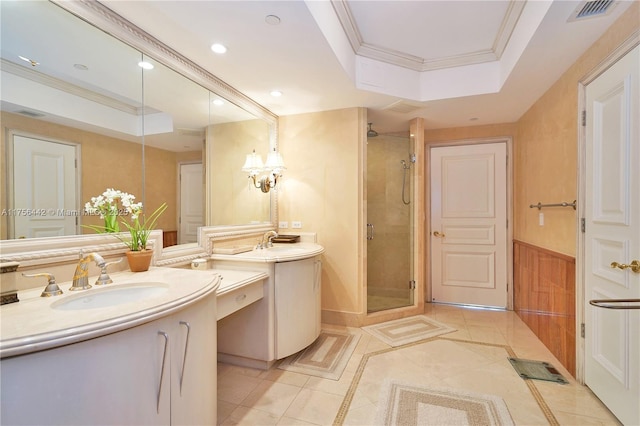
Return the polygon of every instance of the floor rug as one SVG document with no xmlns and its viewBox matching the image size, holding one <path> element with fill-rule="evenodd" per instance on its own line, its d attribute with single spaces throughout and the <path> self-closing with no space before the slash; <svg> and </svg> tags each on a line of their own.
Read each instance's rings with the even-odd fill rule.
<svg viewBox="0 0 640 426">
<path fill-rule="evenodd" d="M 475 393 L 450 389 L 432 389 L 394 381 L 388 381 L 382 386 L 376 416 L 376 425 L 402 425 L 406 426 L 419 425 L 515 425 L 504 401 L 499 396 Z"/>
<path fill-rule="evenodd" d="M 334 380 L 339 380 L 361 336 L 360 334 L 352 334 L 347 332 L 337 331 L 322 331 L 314 343 L 302 351 L 284 359 L 277 367 L 281 369 Z"/>
<path fill-rule="evenodd" d="M 455 331 L 455 329 L 422 315 L 409 317 L 364 327 L 363 329 L 374 336 L 393 347 L 399 346 Z"/>
</svg>

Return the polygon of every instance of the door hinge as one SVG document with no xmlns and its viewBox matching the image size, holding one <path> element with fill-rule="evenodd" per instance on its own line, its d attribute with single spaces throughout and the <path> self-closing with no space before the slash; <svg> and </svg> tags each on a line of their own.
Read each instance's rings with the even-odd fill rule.
<svg viewBox="0 0 640 426">
<path fill-rule="evenodd" d="M 415 280 L 410 280 L 409 283 L 409 287 L 411 290 L 415 290 L 416 286 L 415 285 Z"/>
<path fill-rule="evenodd" d="M 583 323 L 581 323 L 580 330 L 580 334 L 582 338 L 585 338 L 585 324 Z"/>
<path fill-rule="evenodd" d="M 581 232 L 584 233 L 586 232 L 586 222 L 585 218 L 581 218 Z"/>
<path fill-rule="evenodd" d="M 586 126 L 586 110 L 583 110 L 581 115 L 582 115 L 581 119 L 582 123 L 582 126 Z"/>
</svg>

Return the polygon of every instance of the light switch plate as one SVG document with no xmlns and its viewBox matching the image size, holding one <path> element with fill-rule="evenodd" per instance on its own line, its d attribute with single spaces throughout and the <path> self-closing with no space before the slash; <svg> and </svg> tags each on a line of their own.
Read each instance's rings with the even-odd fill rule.
<svg viewBox="0 0 640 426">
<path fill-rule="evenodd" d="M 288 227 L 288 222 L 286 221 L 280 221 L 279 224 L 279 229 L 287 229 Z"/>
<path fill-rule="evenodd" d="M 302 227 L 302 222 L 298 221 L 293 221 L 292 224 L 292 228 L 297 229 L 303 228 Z"/>
</svg>

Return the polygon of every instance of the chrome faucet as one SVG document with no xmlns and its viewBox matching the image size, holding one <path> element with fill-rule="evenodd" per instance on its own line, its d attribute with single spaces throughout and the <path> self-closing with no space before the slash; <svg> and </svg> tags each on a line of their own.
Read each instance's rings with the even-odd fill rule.
<svg viewBox="0 0 640 426">
<path fill-rule="evenodd" d="M 80 260 L 77 265 L 73 278 L 72 285 L 69 289 L 71 291 L 81 290 L 85 290 L 91 288 L 91 286 L 88 282 L 88 264 L 92 259 L 97 266 L 101 268 L 105 267 L 106 263 L 104 259 L 99 254 L 95 253 L 91 253 L 85 256 L 84 257 L 81 250 L 80 255 Z"/>
<path fill-rule="evenodd" d="M 278 236 L 277 232 L 273 230 L 272 230 L 265 232 L 260 242 L 257 246 L 256 248 L 259 249 L 267 248 L 268 247 L 272 247 L 273 245 L 272 239 Z"/>
</svg>

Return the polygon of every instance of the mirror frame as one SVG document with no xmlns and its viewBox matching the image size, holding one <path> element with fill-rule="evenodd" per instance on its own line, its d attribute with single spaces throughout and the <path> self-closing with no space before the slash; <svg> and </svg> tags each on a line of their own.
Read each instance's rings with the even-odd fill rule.
<svg viewBox="0 0 640 426">
<path fill-rule="evenodd" d="M 125 19 L 97 1 L 84 1 L 50 0 L 54 4 L 148 56 L 257 117 L 266 121 L 269 126 L 269 150 L 278 149 L 278 116 L 221 80 L 217 77 Z M 17 261 L 24 267 L 63 262 L 76 259 L 80 249 L 87 251 L 98 251 L 107 256 L 124 254 L 128 249 L 121 243 L 113 243 L 113 236 L 100 235 L 78 235 L 62 237 L 37 238 L 26 240 L 5 240 L 0 243 L 0 255 L 3 261 Z M 154 250 L 153 264 L 157 266 L 178 266 L 190 264 L 193 259 L 209 256 L 212 252 L 214 242 L 229 239 L 260 234 L 272 229 L 276 229 L 278 221 L 277 193 L 270 192 L 270 223 L 242 225 L 203 226 L 198 233 L 198 242 L 163 248 L 162 231 L 153 231 L 149 239 L 150 244 Z M 205 190 L 205 222 L 210 218 L 211 193 Z M 211 144 L 205 144 L 205 162 L 211 153 Z M 210 169 L 205 169 L 205 181 L 209 182 L 211 178 Z"/>
</svg>

